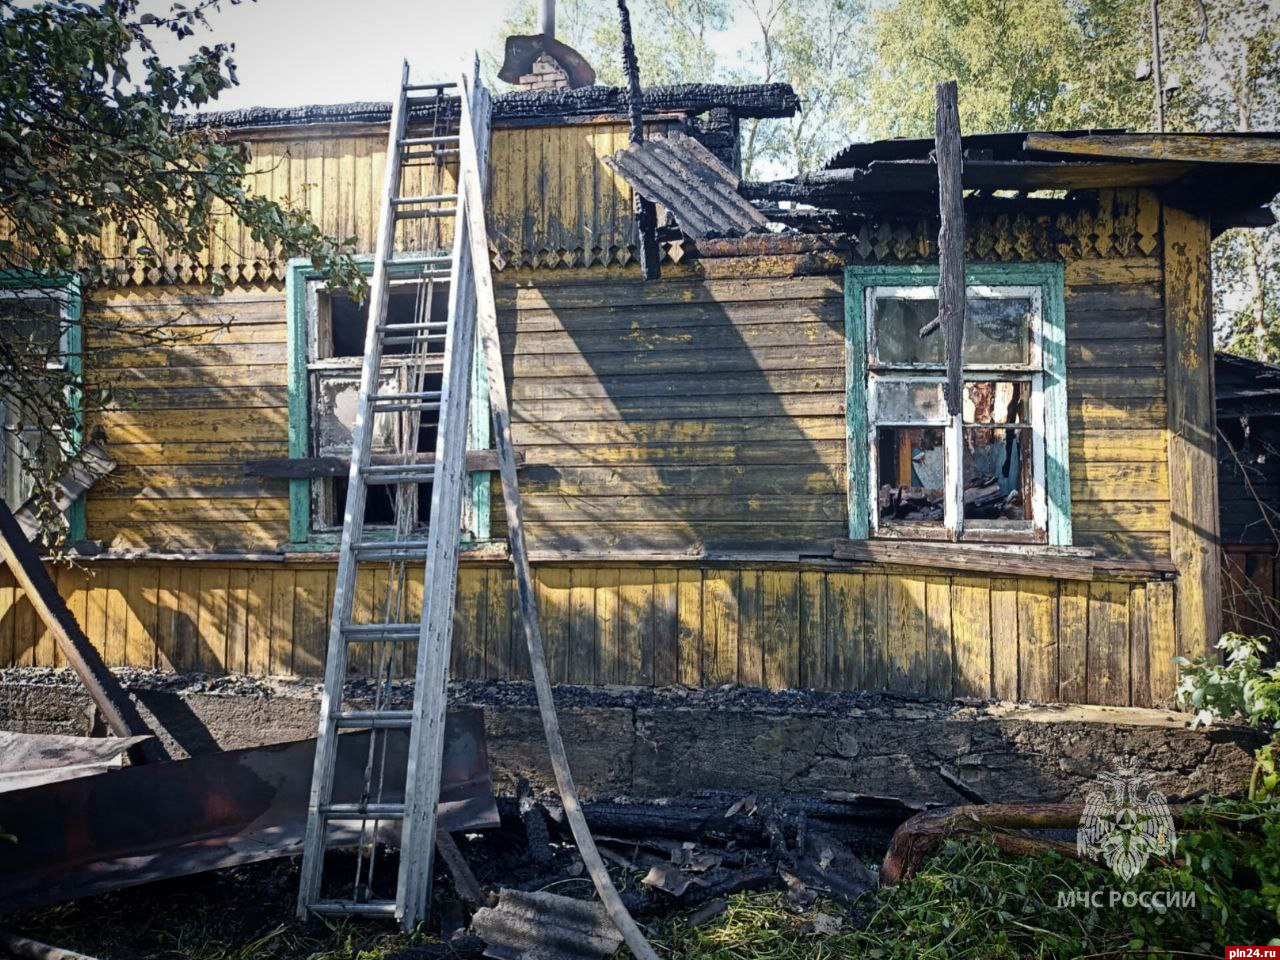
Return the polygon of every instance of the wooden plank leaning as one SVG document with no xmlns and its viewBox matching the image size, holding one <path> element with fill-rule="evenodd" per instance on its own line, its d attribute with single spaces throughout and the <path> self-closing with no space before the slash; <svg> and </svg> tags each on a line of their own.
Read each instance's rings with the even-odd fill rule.
<svg viewBox="0 0 1280 960">
<path fill-rule="evenodd" d="M 558 724 L 539 624 L 537 604 L 525 541 L 508 402 L 498 328 L 483 203 L 484 187 L 475 157 L 467 155 L 475 150 L 475 137 L 463 136 L 460 168 L 475 285 L 478 334 L 482 341 L 489 385 L 492 416 L 512 560 L 515 570 L 521 624 L 525 635 L 542 722 L 563 807 L 584 864 L 609 915 L 637 960 L 658 960 L 656 955 L 622 902 L 598 852 L 581 808 Z M 463 102 L 468 99 L 470 83 L 464 81 Z"/>
</svg>

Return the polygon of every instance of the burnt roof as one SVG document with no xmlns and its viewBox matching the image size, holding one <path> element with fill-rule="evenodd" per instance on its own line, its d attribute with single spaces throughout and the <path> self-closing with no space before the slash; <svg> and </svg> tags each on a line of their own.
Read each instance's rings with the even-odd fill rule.
<svg viewBox="0 0 1280 960">
<path fill-rule="evenodd" d="M 1028 137 L 1049 137 L 1071 139 L 1125 135 L 1155 139 L 1165 135 L 1149 132 L 1132 131 L 1122 128 L 1091 128 L 1067 130 L 1033 130 L 962 135 L 962 148 L 977 159 L 1010 161 L 1044 159 L 1047 154 L 1026 147 Z M 823 166 L 824 170 L 848 169 L 867 166 L 875 161 L 923 160 L 931 157 L 935 142 L 933 137 L 916 138 L 893 138 L 875 141 L 853 143 L 841 149 Z M 1263 140 L 1275 138 L 1278 134 L 1270 131 L 1179 133 L 1171 135 L 1181 138 L 1195 138 L 1206 142 L 1226 138 L 1248 138 Z"/>
<path fill-rule="evenodd" d="M 735 85 L 715 84 L 686 84 L 648 87 L 643 90 L 644 113 L 699 115 L 714 109 L 725 109 L 737 118 L 786 118 L 799 112 L 800 100 L 788 83 Z M 627 107 L 624 88 L 596 86 L 550 91 L 511 91 L 493 97 L 493 123 L 503 126 L 594 116 L 626 116 Z M 384 124 L 390 121 L 389 102 L 359 101 L 346 103 L 289 107 L 256 107 L 196 114 L 187 119 L 188 124 L 226 129 L 249 129 L 270 127 L 345 124 Z M 422 118 L 432 118 L 431 107 L 421 110 Z M 410 120 L 417 115 L 411 107 Z"/>
<path fill-rule="evenodd" d="M 1165 201 L 1203 215 L 1212 215 L 1215 230 L 1270 223 L 1269 211 L 1262 209 L 1280 190 L 1280 133 L 1267 131 L 1244 133 L 1137 133 L 1111 129 L 991 133 L 963 136 L 962 186 L 974 196 L 1010 191 L 1025 196 L 1053 192 L 1060 196 L 1077 191 L 1116 187 L 1146 187 L 1158 190 Z M 847 215 L 879 208 L 888 198 L 900 203 L 922 202 L 936 197 L 938 188 L 933 138 L 903 138 L 847 145 L 818 171 L 775 182 L 743 184 L 743 194 L 757 200 L 797 202 Z"/>
<path fill-rule="evenodd" d="M 1215 400 L 1217 415 L 1221 417 L 1254 415 L 1259 416 L 1280 415 L 1280 366 L 1275 365 L 1219 351 L 1215 356 Z"/>
</svg>

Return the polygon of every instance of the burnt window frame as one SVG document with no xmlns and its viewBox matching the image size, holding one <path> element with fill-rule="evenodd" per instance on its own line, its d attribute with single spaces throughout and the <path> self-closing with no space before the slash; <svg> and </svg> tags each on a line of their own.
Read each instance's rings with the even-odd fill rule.
<svg viewBox="0 0 1280 960">
<path fill-rule="evenodd" d="M 67 273 L 48 275 L 22 270 L 0 270 L 0 298 L 8 300 L 54 300 L 60 304 L 59 348 L 62 358 L 62 369 L 71 375 L 68 392 L 75 419 L 74 425 L 64 440 L 68 455 L 74 458 L 84 445 L 83 332 L 81 321 L 83 302 L 81 282 L 78 275 Z M 63 511 L 68 544 L 80 543 L 86 536 L 85 498 L 82 494 Z M 7 493 L 7 473 L 10 456 L 8 433 L 0 441 L 0 497 Z M 0 395 L 0 430 L 7 424 L 7 405 Z M 15 512 L 21 507 L 21 503 L 9 505 Z"/>
<path fill-rule="evenodd" d="M 290 260 L 286 274 L 286 303 L 288 315 L 289 455 L 292 460 L 316 457 L 313 433 L 315 415 L 312 385 L 320 315 L 320 298 L 326 279 L 307 259 Z M 317 501 L 326 496 L 325 487 L 332 487 L 333 477 L 289 480 L 290 538 L 287 548 L 292 551 L 328 551 L 336 548 L 341 536 L 341 523 L 316 526 Z M 470 473 L 463 501 L 461 543 L 471 546 L 490 540 L 490 474 L 487 470 Z M 487 375 L 478 337 L 472 361 L 468 450 L 484 450 L 490 448 L 490 412 Z M 394 281 L 411 279 L 422 267 L 408 264 L 403 267 L 389 266 L 389 278 Z M 395 532 L 391 526 L 369 525 L 368 539 L 391 538 Z M 325 364 L 323 359 L 319 365 L 336 371 L 348 365 L 358 374 L 363 358 L 354 358 L 350 364 Z M 366 276 L 372 275 L 373 258 L 367 255 L 355 258 Z M 420 253 L 399 254 L 407 260 L 424 256 Z"/>
<path fill-rule="evenodd" d="M 878 296 L 901 294 L 921 298 L 936 297 L 937 265 L 849 265 L 845 274 L 849 536 L 854 540 L 884 538 L 1037 544 L 1068 547 L 1072 542 L 1065 378 L 1065 343 L 1062 264 L 1047 263 L 971 264 L 966 267 L 966 288 L 981 295 L 1034 296 L 1039 305 L 1027 364 L 965 365 L 964 382 L 1026 380 L 1032 381 L 1031 415 L 1034 494 L 1030 521 L 966 521 L 963 516 L 964 430 L 964 416 L 950 417 L 943 408 L 932 419 L 900 424 L 944 429 L 944 521 L 901 521 L 885 524 L 879 518 L 878 427 L 899 425 L 880 416 L 875 409 L 876 384 L 894 381 L 945 382 L 945 370 L 940 363 L 878 362 L 873 300 Z"/>
</svg>

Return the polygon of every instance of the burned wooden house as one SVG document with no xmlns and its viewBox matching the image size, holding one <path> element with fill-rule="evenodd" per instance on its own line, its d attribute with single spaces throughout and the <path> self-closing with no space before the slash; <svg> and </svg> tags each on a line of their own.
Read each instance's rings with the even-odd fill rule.
<svg viewBox="0 0 1280 960">
<path fill-rule="evenodd" d="M 1251 222 L 1280 186 L 1280 137 L 1069 132 L 964 137 L 967 311 L 961 411 L 948 413 L 937 314 L 937 173 L 928 140 L 852 144 L 820 171 L 778 183 L 739 182 L 739 127 L 745 120 L 793 115 L 800 103 L 787 86 L 647 88 L 644 92 L 645 145 L 629 148 L 622 91 L 602 87 L 502 94 L 494 102 L 487 213 L 526 524 L 553 679 L 567 683 L 888 690 L 930 695 L 1144 706 L 1171 699 L 1177 655 L 1204 652 L 1221 622 L 1209 244 L 1216 231 Z M 110 665 L 306 677 L 322 671 L 366 308 L 326 288 L 309 264 L 276 259 L 230 222 L 211 226 L 207 257 L 149 264 L 121 240 L 117 283 L 94 292 L 79 309 L 139 322 L 171 316 L 184 338 L 162 349 L 121 342 L 85 343 L 83 375 L 117 383 L 117 405 L 86 412 L 86 428 L 116 463 L 67 513 L 82 559 L 57 574 L 62 595 Z M 350 104 L 218 114 L 203 119 L 252 148 L 258 192 L 306 207 L 325 230 L 372 250 L 388 114 L 385 104 Z M 530 667 L 519 636 L 481 375 L 476 376 L 452 662 L 455 677 L 523 678 Z M 0 580 L 0 664 L 59 665 L 60 653 L 11 579 Z M 658 204 L 658 279 L 640 276 L 635 194 Z M 448 226 L 426 218 L 397 227 L 402 253 L 445 248 Z M 452 187 L 449 166 L 416 170 L 422 195 Z M 378 583 L 357 583 L 357 615 L 377 621 Z M 369 525 L 391 524 L 389 503 L 371 495 L 364 510 Z M 389 444 L 404 424 L 386 415 L 375 428 Z M 207 293 L 213 273 L 228 281 L 224 297 Z M 415 309 L 392 289 L 391 315 Z M 420 450 L 433 450 L 433 425 L 424 423 Z"/>
</svg>

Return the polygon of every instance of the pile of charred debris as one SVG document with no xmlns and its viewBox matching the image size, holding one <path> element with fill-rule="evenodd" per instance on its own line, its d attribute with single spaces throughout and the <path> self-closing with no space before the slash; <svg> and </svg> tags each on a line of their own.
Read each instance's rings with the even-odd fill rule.
<svg viewBox="0 0 1280 960">
<path fill-rule="evenodd" d="M 586 819 L 628 909 L 641 923 L 679 915 L 692 927 L 708 923 L 726 910 L 728 896 L 745 891 L 780 890 L 797 912 L 806 911 L 821 899 L 841 906 L 855 919 L 859 900 L 877 887 L 876 875 L 863 861 L 877 863 L 895 828 L 919 810 L 895 799 L 851 795 L 828 799 L 701 792 L 678 800 L 593 802 L 582 805 Z M 475 852 L 475 869 L 450 867 L 458 897 L 475 909 L 469 925 L 445 923 L 442 933 L 455 952 L 502 957 L 537 956 L 589 957 L 610 955 L 622 940 L 595 898 L 558 801 L 536 799 L 523 783 L 517 798 L 500 800 L 501 829 L 471 836 L 466 848 Z"/>
</svg>

